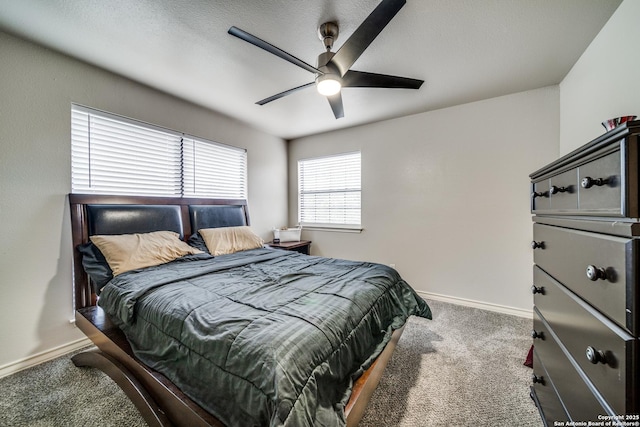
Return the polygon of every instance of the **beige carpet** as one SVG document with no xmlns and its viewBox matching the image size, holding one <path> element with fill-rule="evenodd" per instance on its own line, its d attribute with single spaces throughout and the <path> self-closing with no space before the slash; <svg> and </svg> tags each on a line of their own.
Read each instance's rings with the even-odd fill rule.
<svg viewBox="0 0 640 427">
<path fill-rule="evenodd" d="M 428 301 L 433 311 L 433 321 L 411 318 L 360 425 L 361 427 L 394 426 L 410 427 L 423 426 L 433 427 L 440 426 L 543 426 L 535 405 L 528 394 L 532 369 L 522 366 L 531 344 L 532 320 L 434 301 Z"/>
</svg>

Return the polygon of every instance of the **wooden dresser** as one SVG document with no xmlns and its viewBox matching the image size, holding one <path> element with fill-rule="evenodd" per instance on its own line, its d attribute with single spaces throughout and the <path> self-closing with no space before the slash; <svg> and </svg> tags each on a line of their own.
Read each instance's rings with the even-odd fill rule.
<svg viewBox="0 0 640 427">
<path fill-rule="evenodd" d="M 640 238 L 640 121 L 634 121 L 620 126 L 531 174 L 531 209 L 533 216 L 533 283 L 534 315 L 532 335 L 534 347 L 531 394 L 539 409 L 545 425 L 588 425 L 589 421 L 612 425 L 640 425 L 640 366 L 639 362 L 640 306 L 639 282 Z"/>
</svg>

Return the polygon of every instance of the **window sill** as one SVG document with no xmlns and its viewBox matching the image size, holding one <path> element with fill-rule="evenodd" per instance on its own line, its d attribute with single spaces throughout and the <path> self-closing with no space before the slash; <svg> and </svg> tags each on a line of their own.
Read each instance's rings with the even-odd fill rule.
<svg viewBox="0 0 640 427">
<path fill-rule="evenodd" d="M 320 231 L 333 232 L 356 233 L 361 233 L 363 230 L 362 226 L 354 225 L 323 224 L 308 224 L 310 225 L 301 224 L 303 231 Z"/>
</svg>

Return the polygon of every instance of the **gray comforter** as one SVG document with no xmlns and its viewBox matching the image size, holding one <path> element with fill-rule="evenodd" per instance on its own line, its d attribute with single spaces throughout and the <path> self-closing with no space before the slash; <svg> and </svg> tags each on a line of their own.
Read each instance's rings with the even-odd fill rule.
<svg viewBox="0 0 640 427">
<path fill-rule="evenodd" d="M 257 249 L 214 258 L 207 255 L 193 256 L 166 264 L 121 274 L 109 282 L 102 291 L 99 304 L 124 331 L 137 357 L 166 376 L 195 401 L 229 426 L 339 426 L 345 424 L 344 410 L 353 382 L 373 361 L 390 339 L 392 331 L 402 326 L 410 314 L 430 318 L 430 308 L 400 277 L 396 271 L 383 265 L 301 255 L 293 252 L 267 249 Z"/>
</svg>

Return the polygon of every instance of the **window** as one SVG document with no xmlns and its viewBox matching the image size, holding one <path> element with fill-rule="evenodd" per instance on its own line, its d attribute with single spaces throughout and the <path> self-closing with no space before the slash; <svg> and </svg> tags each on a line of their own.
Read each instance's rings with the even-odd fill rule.
<svg viewBox="0 0 640 427">
<path fill-rule="evenodd" d="M 298 208 L 300 224 L 310 226 L 345 228 L 359 228 L 361 223 L 361 153 L 357 152 L 319 158 L 299 160 L 298 165 L 298 181 L 299 187 Z"/>
<path fill-rule="evenodd" d="M 246 151 L 191 137 L 184 137 L 182 141 L 183 153 L 183 196 L 188 197 L 207 197 L 230 198 L 246 199 L 246 180 L 247 160 Z"/>
<path fill-rule="evenodd" d="M 245 150 L 212 142 L 141 122 L 79 106 L 72 105 L 72 193 L 116 194 L 179 197 L 211 197 L 244 199 L 247 195 L 246 182 L 247 154 Z"/>
</svg>

